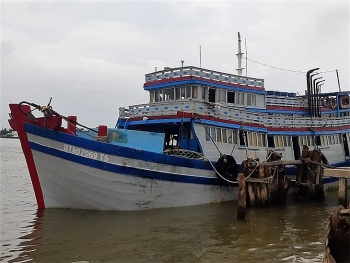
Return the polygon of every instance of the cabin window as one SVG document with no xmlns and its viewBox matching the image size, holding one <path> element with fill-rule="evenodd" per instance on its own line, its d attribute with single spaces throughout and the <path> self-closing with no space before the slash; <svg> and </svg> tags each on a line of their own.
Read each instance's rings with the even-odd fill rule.
<svg viewBox="0 0 350 263">
<path fill-rule="evenodd" d="M 218 89 L 218 102 L 225 103 L 226 103 L 226 90 Z"/>
<path fill-rule="evenodd" d="M 282 138 L 283 142 L 283 146 L 286 146 L 284 147 L 289 146 L 288 139 L 288 137 L 284 136 Z"/>
<path fill-rule="evenodd" d="M 205 135 L 206 141 L 210 141 L 211 140 L 210 137 L 210 128 L 207 126 L 203 127 L 205 128 Z"/>
<path fill-rule="evenodd" d="M 181 89 L 180 94 L 180 99 L 182 100 L 186 98 L 186 87 L 180 87 L 180 91 Z"/>
<path fill-rule="evenodd" d="M 262 146 L 266 147 L 266 134 L 262 134 Z"/>
<path fill-rule="evenodd" d="M 176 100 L 180 100 L 180 87 L 176 87 L 175 90 L 175 98 Z"/>
<path fill-rule="evenodd" d="M 248 132 L 248 145 L 251 146 L 256 146 L 256 133 L 250 132 Z"/>
<path fill-rule="evenodd" d="M 248 92 L 247 97 L 247 105 L 254 106 L 256 105 L 256 94 L 249 94 Z"/>
<path fill-rule="evenodd" d="M 210 141 L 213 140 L 214 142 L 218 142 L 228 144 L 236 144 L 237 142 L 237 135 L 235 130 L 228 129 L 224 128 L 214 127 L 204 126 L 206 134 L 205 135 L 206 141 Z"/>
<path fill-rule="evenodd" d="M 198 86 L 192 86 L 192 98 L 198 98 Z"/>
<path fill-rule="evenodd" d="M 300 136 L 299 139 L 301 146 L 305 145 L 310 146 L 314 146 L 315 142 L 314 144 L 313 136 Z"/>
<path fill-rule="evenodd" d="M 274 137 L 272 136 L 267 136 L 268 142 L 268 147 L 273 148 L 275 148 L 274 139 Z"/>
<path fill-rule="evenodd" d="M 216 128 L 215 127 L 211 127 L 211 137 L 213 141 L 216 141 Z"/>
<path fill-rule="evenodd" d="M 313 146 L 314 146 L 314 143 L 313 136 L 307 136 L 308 145 Z"/>
<path fill-rule="evenodd" d="M 316 145 L 321 145 L 321 141 L 320 136 L 316 136 Z"/>
<path fill-rule="evenodd" d="M 239 131 L 239 138 L 240 146 L 246 146 L 246 134 L 247 136 L 246 132 L 242 131 Z"/>
<path fill-rule="evenodd" d="M 160 91 L 159 90 L 155 90 L 155 102 L 159 102 L 160 100 Z"/>
<path fill-rule="evenodd" d="M 226 129 L 222 129 L 222 141 L 223 143 L 227 143 L 227 134 Z"/>
<path fill-rule="evenodd" d="M 189 137 L 189 131 L 188 127 L 182 126 L 181 125 L 180 131 L 180 135 L 181 137 L 179 138 L 184 139 L 188 139 Z"/>
<path fill-rule="evenodd" d="M 207 86 L 203 85 L 202 88 L 202 98 L 203 100 L 207 100 L 208 98 L 208 90 Z"/>
<path fill-rule="evenodd" d="M 239 105 L 244 105 L 244 93 L 240 92 L 236 92 L 236 99 L 235 97 L 236 101 L 236 104 Z"/>
<path fill-rule="evenodd" d="M 230 103 L 234 104 L 235 100 L 235 92 L 229 91 L 227 91 L 227 103 Z"/>
<path fill-rule="evenodd" d="M 262 140 L 263 134 L 259 134 L 258 132 L 257 137 L 257 146 L 266 146 L 264 145 L 263 144 Z"/>
<path fill-rule="evenodd" d="M 335 142 L 336 144 L 340 144 L 340 135 L 337 134 L 333 136 L 335 136 Z"/>
<path fill-rule="evenodd" d="M 275 136 L 274 139 L 275 148 L 279 148 L 283 147 L 283 141 L 281 140 L 281 136 Z"/>
<path fill-rule="evenodd" d="M 289 136 L 268 136 L 268 147 L 277 148 L 290 147 L 291 145 L 291 137 Z"/>
<path fill-rule="evenodd" d="M 153 102 L 155 102 L 154 91 L 150 91 L 150 100 L 151 104 Z"/>
<path fill-rule="evenodd" d="M 172 88 L 167 88 L 169 89 L 164 89 L 163 92 L 164 101 L 170 101 L 174 100 L 174 89 Z"/>
<path fill-rule="evenodd" d="M 209 88 L 209 102 L 214 102 L 215 104 L 215 94 L 216 90 L 212 88 Z"/>
<path fill-rule="evenodd" d="M 185 99 L 190 98 L 191 98 L 191 86 L 187 86 L 183 88 L 185 88 Z"/>
<path fill-rule="evenodd" d="M 217 128 L 217 142 L 222 142 L 222 137 L 221 128 Z"/>
<path fill-rule="evenodd" d="M 248 132 L 248 144 L 249 146 L 253 146 L 266 147 L 266 145 L 265 134 L 254 132 Z"/>
<path fill-rule="evenodd" d="M 228 143 L 231 144 L 236 142 L 233 140 L 233 134 L 232 130 L 227 130 Z"/>
<path fill-rule="evenodd" d="M 191 98 L 191 86 L 179 86 L 181 87 L 176 87 L 175 90 L 175 99 L 178 100 L 182 100 L 186 99 Z"/>
</svg>

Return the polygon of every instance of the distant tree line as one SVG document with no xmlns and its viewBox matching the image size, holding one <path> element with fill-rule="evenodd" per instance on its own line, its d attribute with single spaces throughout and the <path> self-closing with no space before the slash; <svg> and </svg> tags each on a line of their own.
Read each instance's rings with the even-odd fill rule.
<svg viewBox="0 0 350 263">
<path fill-rule="evenodd" d="M 3 128 L 2 130 L 1 128 L 0 135 L 3 136 L 7 134 L 12 132 L 14 130 L 10 129 Z"/>
</svg>

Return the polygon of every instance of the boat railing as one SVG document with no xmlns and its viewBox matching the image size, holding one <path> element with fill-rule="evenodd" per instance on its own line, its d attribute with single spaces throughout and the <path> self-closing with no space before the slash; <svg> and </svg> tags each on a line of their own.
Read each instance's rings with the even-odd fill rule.
<svg viewBox="0 0 350 263">
<path fill-rule="evenodd" d="M 262 113 L 255 113 L 247 111 L 244 107 L 240 108 L 231 108 L 225 107 L 219 104 L 214 104 L 196 100 L 187 100 L 189 101 L 184 101 L 168 102 L 144 104 L 129 106 L 129 109 L 120 110 L 121 118 L 130 117 L 141 117 L 158 116 L 175 115 L 179 112 L 188 112 L 195 113 L 201 115 L 209 115 L 215 118 L 219 118 L 227 120 L 233 120 L 239 122 L 243 121 L 262 125 L 264 122 L 264 117 Z"/>
<path fill-rule="evenodd" d="M 308 107 L 308 103 L 306 98 L 296 97 L 274 97 L 266 96 L 266 105 L 271 106 L 284 106 L 301 108 L 302 107 Z"/>
<path fill-rule="evenodd" d="M 205 79 L 218 81 L 225 82 L 233 84 L 237 84 L 254 87 L 263 88 L 264 86 L 264 80 L 262 79 L 236 75 L 227 73 L 210 70 L 191 66 L 186 67 L 172 68 L 165 68 L 164 70 L 151 73 L 145 75 L 145 81 L 146 83 L 165 79 L 176 78 L 190 76 L 195 77 L 199 77 Z"/>
<path fill-rule="evenodd" d="M 311 119 L 308 117 L 293 117 L 271 116 L 264 113 L 259 113 L 248 111 L 244 107 L 240 108 L 236 107 L 232 108 L 215 103 L 210 103 L 197 100 L 189 100 L 185 101 L 173 101 L 134 105 L 127 108 L 120 108 L 119 113 L 121 118 L 149 117 L 154 116 L 172 116 L 177 115 L 178 112 L 184 112 L 195 113 L 201 115 L 211 116 L 218 119 L 257 124 L 269 127 L 337 127 L 347 125 L 350 123 L 350 117 L 343 117 L 339 118 L 333 117 L 324 118 L 326 117 L 319 118 L 315 117 Z"/>
<path fill-rule="evenodd" d="M 316 117 L 311 119 L 308 117 L 301 118 L 295 117 L 286 118 L 280 117 L 267 117 L 265 121 L 265 125 L 269 127 L 338 127 L 350 124 L 350 117 L 343 117 L 339 118 L 333 117 L 326 118 L 322 117 L 323 118 L 318 118 Z"/>
</svg>

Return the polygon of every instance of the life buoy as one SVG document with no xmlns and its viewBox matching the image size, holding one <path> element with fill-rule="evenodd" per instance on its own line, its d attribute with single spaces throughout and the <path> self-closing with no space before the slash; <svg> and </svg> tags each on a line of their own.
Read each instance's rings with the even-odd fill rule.
<svg viewBox="0 0 350 263">
<path fill-rule="evenodd" d="M 323 101 L 323 106 L 329 108 L 329 99 L 330 98 L 326 97 L 322 99 Z"/>
<path fill-rule="evenodd" d="M 223 181 L 227 183 L 224 179 L 231 181 L 235 181 L 237 179 L 238 173 L 238 167 L 236 161 L 234 157 L 230 155 L 221 155 L 216 164 L 216 168 L 218 177 Z"/>
<path fill-rule="evenodd" d="M 328 108 L 335 109 L 336 103 L 335 98 L 327 97 L 325 101 L 324 102 L 323 106 Z"/>
<path fill-rule="evenodd" d="M 341 95 L 343 96 L 339 96 L 339 104 L 340 108 L 345 109 L 350 108 L 350 96 L 346 95 Z"/>
</svg>

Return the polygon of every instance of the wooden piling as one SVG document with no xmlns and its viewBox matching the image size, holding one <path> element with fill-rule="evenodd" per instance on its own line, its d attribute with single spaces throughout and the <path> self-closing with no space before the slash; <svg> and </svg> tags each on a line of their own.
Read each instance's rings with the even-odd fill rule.
<svg viewBox="0 0 350 263">
<path fill-rule="evenodd" d="M 297 170 L 296 181 L 294 193 L 294 199 L 299 199 L 324 200 L 324 190 L 322 181 L 323 181 L 324 174 L 323 170 L 324 170 L 323 166 L 327 166 L 327 160 L 319 149 L 309 150 L 307 146 L 304 145 L 302 153 L 302 163 L 297 164 Z"/>
<path fill-rule="evenodd" d="M 238 204 L 237 219 L 245 219 L 246 203 L 246 186 L 245 177 L 243 173 L 239 173 L 238 176 L 239 181 L 238 182 Z"/>
<path fill-rule="evenodd" d="M 341 206 L 340 206 L 333 210 L 328 220 L 326 230 L 326 239 L 322 262 L 323 263 L 350 262 L 350 209 L 345 209 Z"/>
<path fill-rule="evenodd" d="M 343 207 L 347 207 L 347 179 L 345 178 L 339 178 L 339 183 L 338 200 L 338 205 L 342 205 Z"/>
<path fill-rule="evenodd" d="M 282 154 L 270 150 L 267 155 L 267 159 L 263 162 L 258 162 L 260 161 L 251 157 L 242 162 L 243 172 L 246 178 L 247 196 L 247 205 L 252 206 L 257 206 L 262 207 L 269 206 L 272 200 L 275 204 L 285 203 L 286 199 L 286 192 L 289 190 L 290 180 L 286 180 L 284 173 L 285 161 L 281 161 Z"/>
</svg>

